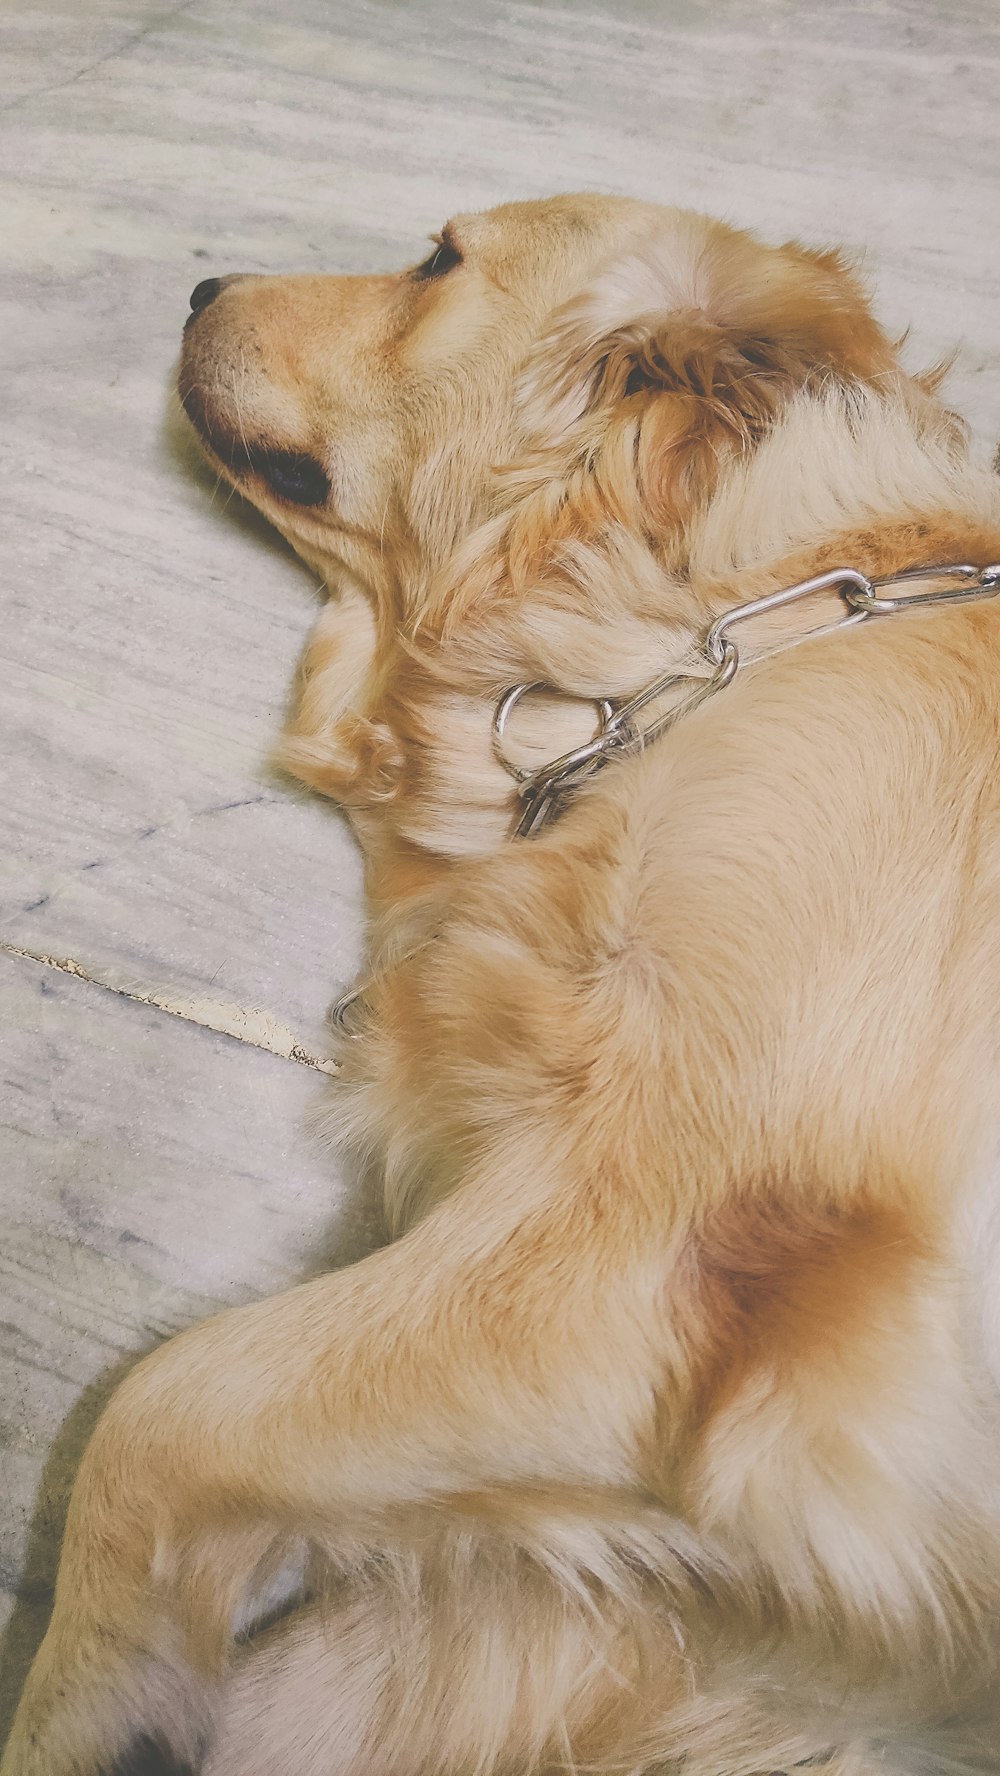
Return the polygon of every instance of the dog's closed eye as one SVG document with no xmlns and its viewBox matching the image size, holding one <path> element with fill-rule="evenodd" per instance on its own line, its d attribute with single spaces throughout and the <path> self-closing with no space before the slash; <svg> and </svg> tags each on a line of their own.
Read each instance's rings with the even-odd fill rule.
<svg viewBox="0 0 1000 1776">
<path fill-rule="evenodd" d="M 442 277 L 462 263 L 462 255 L 449 238 L 445 237 L 438 241 L 429 257 L 410 274 L 413 281 L 421 282 L 430 281 Z"/>
<path fill-rule="evenodd" d="M 329 478 L 319 463 L 304 453 L 276 450 L 251 452 L 251 465 L 279 497 L 291 503 L 303 506 L 315 506 L 324 503 L 330 492 Z"/>
</svg>

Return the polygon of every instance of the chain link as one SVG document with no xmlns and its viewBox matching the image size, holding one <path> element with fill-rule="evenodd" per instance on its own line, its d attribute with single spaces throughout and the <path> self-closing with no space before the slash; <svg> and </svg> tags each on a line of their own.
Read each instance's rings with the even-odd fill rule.
<svg viewBox="0 0 1000 1776">
<path fill-rule="evenodd" d="M 709 673 L 671 670 L 621 704 L 609 698 L 593 699 L 599 720 L 593 738 L 534 771 L 522 770 L 507 757 L 503 744 L 510 717 L 522 698 L 534 691 L 558 694 L 553 687 L 531 682 L 514 686 L 502 696 L 493 719 L 494 751 L 516 781 L 523 806 L 514 828 L 515 836 L 529 836 L 551 822 L 572 792 L 616 757 L 633 756 L 734 679 L 744 662 L 730 631 L 744 622 L 825 591 L 839 591 L 847 608 L 836 621 L 784 641 L 757 658 L 768 658 L 802 642 L 859 625 L 865 621 L 916 607 L 984 599 L 1000 594 L 1000 563 L 982 567 L 961 563 L 916 568 L 876 580 L 853 568 L 839 568 L 728 610 L 709 627 L 699 651 Z M 889 587 L 944 579 L 961 583 L 927 593 L 910 592 L 897 596 L 882 596 Z M 637 719 L 642 710 L 688 687 L 688 691 L 643 726 Z"/>
</svg>

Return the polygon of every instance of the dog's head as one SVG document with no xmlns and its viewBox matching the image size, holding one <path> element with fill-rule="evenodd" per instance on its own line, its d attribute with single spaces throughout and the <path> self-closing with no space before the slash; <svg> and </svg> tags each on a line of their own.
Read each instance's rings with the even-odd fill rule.
<svg viewBox="0 0 1000 1776">
<path fill-rule="evenodd" d="M 637 540 L 661 570 L 682 573 L 690 514 L 705 506 L 728 463 L 753 451 L 798 390 L 827 381 L 885 386 L 901 376 L 893 346 L 873 318 L 857 279 L 836 253 L 763 245 L 747 234 L 690 213 L 605 197 L 573 196 L 454 218 L 421 264 L 396 276 L 223 279 L 199 286 L 185 333 L 180 395 L 211 459 L 323 575 L 334 594 L 305 659 L 301 700 L 285 759 L 302 778 L 358 808 L 392 797 L 402 768 L 398 735 L 386 715 L 388 664 L 409 655 L 414 634 L 437 639 L 470 603 L 538 585 L 557 557 Z"/>
<path fill-rule="evenodd" d="M 193 294 L 179 378 L 182 401 L 215 465 L 336 585 L 345 571 L 381 600 L 408 591 L 482 513 L 486 474 L 514 448 L 516 375 L 550 314 L 586 285 L 599 262 L 651 225 L 646 206 L 587 197 L 507 206 L 484 215 L 457 216 L 443 229 L 420 264 L 399 274 L 367 277 L 231 277 L 207 280 Z"/>
</svg>

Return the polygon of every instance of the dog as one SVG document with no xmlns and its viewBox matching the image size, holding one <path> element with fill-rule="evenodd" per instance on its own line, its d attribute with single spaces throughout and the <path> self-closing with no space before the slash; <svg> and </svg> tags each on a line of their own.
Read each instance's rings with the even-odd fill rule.
<svg viewBox="0 0 1000 1776">
<path fill-rule="evenodd" d="M 287 772 L 346 807 L 365 856 L 371 912 L 371 968 L 346 1012 L 332 1122 L 382 1173 L 391 1243 L 353 1266 L 193 1328 L 138 1364 L 99 1421 L 73 1494 L 51 1626 L 27 1683 L 3 1776 L 362 1776 L 510 1776 L 566 1770 L 754 1776 L 806 1766 L 838 1776 L 962 1776 L 1000 1768 L 1000 492 L 930 375 L 910 375 L 839 252 L 780 246 L 678 209 L 584 194 L 455 217 L 416 268 L 395 276 L 210 278 L 193 293 L 178 389 L 211 464 L 270 519 L 331 589 L 305 654 L 281 759 Z M 291 1565 L 294 1600 L 259 1634 L 238 1633 Z"/>
</svg>

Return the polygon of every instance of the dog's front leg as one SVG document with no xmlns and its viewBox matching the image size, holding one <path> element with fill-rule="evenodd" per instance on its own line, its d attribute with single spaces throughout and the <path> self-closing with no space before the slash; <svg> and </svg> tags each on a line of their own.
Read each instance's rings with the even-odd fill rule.
<svg viewBox="0 0 1000 1776">
<path fill-rule="evenodd" d="M 143 1362 L 117 1393 L 96 1430 L 74 1491 L 52 1624 L 25 1691 L 3 1766 L 3 1776 L 137 1775 L 196 1764 L 212 1726 L 213 1692 L 225 1666 L 234 1614 L 267 1565 L 294 1538 L 343 1526 L 376 1535 L 379 1516 L 416 1501 L 524 1479 L 619 1484 L 634 1479 L 636 1445 L 652 1408 L 652 1355 L 639 1328 L 653 1321 L 650 1252 L 618 1202 L 614 1237 L 585 1186 L 556 1183 L 550 1157 L 538 1152 L 482 1172 L 395 1245 L 354 1267 L 262 1304 L 231 1312 L 178 1338 Z M 564 1261 L 571 1228 L 573 1265 Z"/>
</svg>

